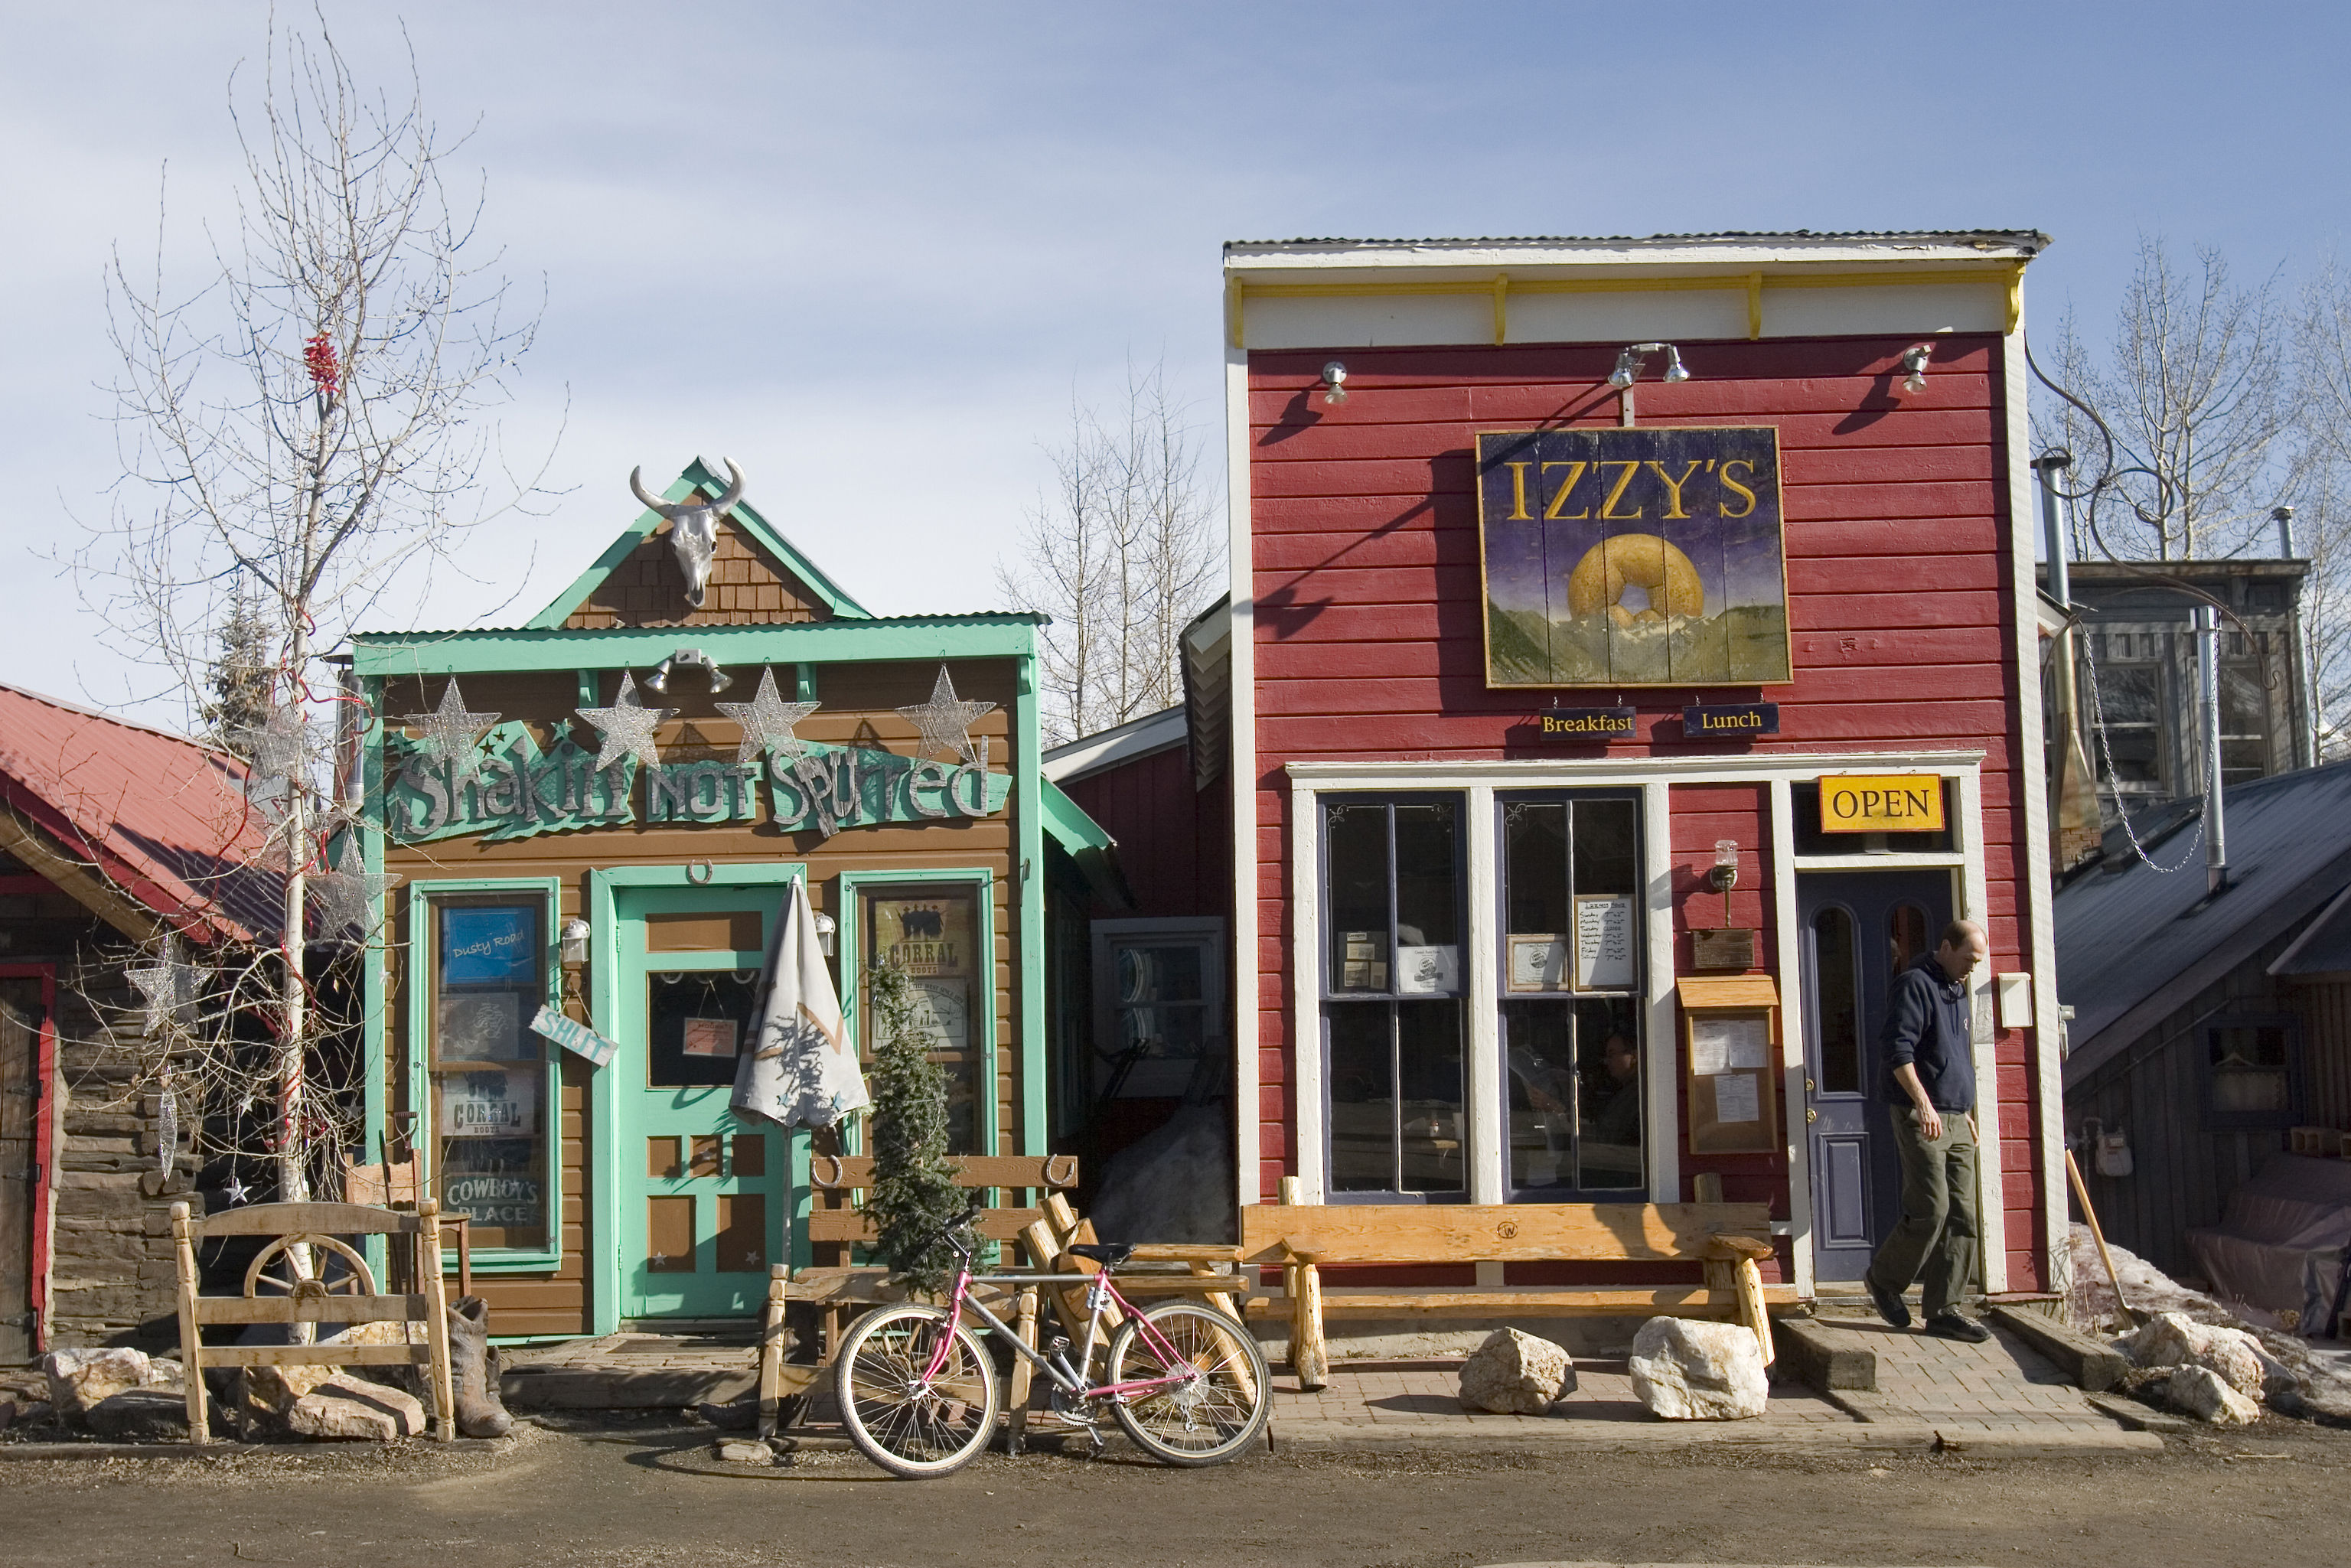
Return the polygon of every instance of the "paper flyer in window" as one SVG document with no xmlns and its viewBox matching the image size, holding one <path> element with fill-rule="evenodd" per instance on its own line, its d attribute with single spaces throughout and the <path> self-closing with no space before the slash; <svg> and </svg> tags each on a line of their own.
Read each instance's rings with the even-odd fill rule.
<svg viewBox="0 0 2351 1568">
<path fill-rule="evenodd" d="M 1514 992 L 1543 992 L 1567 989 L 1567 941 L 1563 936 L 1540 934 L 1512 936 L 1509 940 L 1509 988 Z"/>
<path fill-rule="evenodd" d="M 1449 994 L 1458 988 L 1459 950 L 1458 946 L 1399 946 L 1396 950 L 1396 992 L 1400 994 L 1428 995 Z"/>
<path fill-rule="evenodd" d="M 508 1137 L 534 1135 L 539 1127 L 540 1081 L 537 1071 L 470 1071 L 441 1075 L 439 1135 L 450 1138 Z"/>
<path fill-rule="evenodd" d="M 684 1055 L 712 1058 L 732 1058 L 738 1054 L 739 1026 L 737 1019 L 730 1018 L 689 1018 L 681 1020 L 684 1031 L 682 1048 Z"/>
<path fill-rule="evenodd" d="M 1633 902 L 1629 896 L 1580 896 L 1575 899 L 1576 985 L 1579 989 L 1629 990 L 1635 983 Z"/>
<path fill-rule="evenodd" d="M 1769 1029 L 1765 1020 L 1757 1017 L 1694 1019 L 1691 1029 L 1692 1072 L 1702 1077 L 1729 1071 L 1762 1071 L 1769 1066 Z"/>
<path fill-rule="evenodd" d="M 438 1057 L 444 1061 L 502 1061 L 537 1057 L 537 1050 L 522 1034 L 525 995 L 515 990 L 477 993 L 444 994 L 439 1000 Z"/>
<path fill-rule="evenodd" d="M 913 981 L 910 998 L 913 1004 L 912 1027 L 929 1036 L 929 1050 L 935 1051 L 963 1051 L 970 1045 L 967 983 L 959 979 L 917 979 Z"/>
</svg>

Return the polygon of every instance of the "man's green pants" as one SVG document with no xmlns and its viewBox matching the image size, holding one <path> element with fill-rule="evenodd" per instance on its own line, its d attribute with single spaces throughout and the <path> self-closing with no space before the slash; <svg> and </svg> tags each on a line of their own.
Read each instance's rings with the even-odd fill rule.
<svg viewBox="0 0 2351 1568">
<path fill-rule="evenodd" d="M 1928 1139 L 1915 1107 L 1904 1106 L 1893 1112 L 1894 1133 L 1902 1171 L 1901 1219 L 1876 1251 L 1867 1272 L 1871 1282 L 1897 1294 L 1923 1277 L 1923 1307 L 1928 1319 L 1955 1310 L 1975 1286 L 1979 1245 L 1977 1217 L 1977 1145 L 1965 1113 L 1944 1113 L 1942 1137 Z"/>
</svg>

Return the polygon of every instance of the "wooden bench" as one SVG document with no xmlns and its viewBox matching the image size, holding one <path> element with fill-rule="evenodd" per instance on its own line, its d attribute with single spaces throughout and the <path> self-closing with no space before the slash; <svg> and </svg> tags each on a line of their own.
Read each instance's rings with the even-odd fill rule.
<svg viewBox="0 0 2351 1568">
<path fill-rule="evenodd" d="M 437 1203 L 425 1198 L 413 1214 L 340 1203 L 281 1203 L 250 1206 L 196 1219 L 185 1202 L 171 1205 L 183 1375 L 191 1441 L 209 1441 L 205 1367 L 299 1364 L 338 1366 L 405 1364 L 426 1367 L 436 1434 L 444 1442 L 455 1438 L 455 1411 Z M 211 1324 L 362 1323 L 375 1321 L 423 1324 L 423 1335 L 399 1345 L 345 1344 L 204 1345 L 200 1330 Z M 202 1239 L 231 1235 L 271 1238 L 247 1267 L 241 1296 L 200 1296 L 195 1249 Z M 406 1266 L 420 1288 L 411 1292 L 381 1293 L 365 1258 L 341 1237 L 380 1235 L 408 1243 Z M 340 1256 L 349 1271 L 331 1283 L 317 1277 L 280 1281 L 267 1270 L 298 1246 L 310 1249 L 312 1275 L 321 1274 L 325 1253 Z"/>
<path fill-rule="evenodd" d="M 1245 1265 L 1282 1267 L 1291 1327 L 1290 1358 L 1303 1388 L 1323 1387 L 1329 1370 L 1323 1321 L 1330 1317 L 1680 1316 L 1740 1322 L 1756 1333 L 1768 1365 L 1773 1355 L 1767 1312 L 1797 1304 L 1793 1286 L 1762 1284 L 1757 1261 L 1772 1256 L 1768 1208 L 1761 1204 L 1364 1205 L 1306 1206 L 1291 1201 L 1243 1207 L 1241 1256 Z M 1686 1285 L 1508 1287 L 1325 1287 L 1320 1270 L 1333 1265 L 1410 1265 L 1563 1261 L 1698 1261 L 1704 1282 Z M 1283 1196 L 1294 1199 L 1296 1177 L 1284 1180 Z"/>
</svg>

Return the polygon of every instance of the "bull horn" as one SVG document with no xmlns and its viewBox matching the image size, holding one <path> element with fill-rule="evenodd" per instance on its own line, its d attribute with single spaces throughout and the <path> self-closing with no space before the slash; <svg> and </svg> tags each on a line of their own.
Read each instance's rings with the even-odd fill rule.
<svg viewBox="0 0 2351 1568">
<path fill-rule="evenodd" d="M 632 468 L 630 479 L 631 487 L 641 503 L 664 519 L 673 519 L 680 507 L 648 493 L 641 482 L 642 467 Z"/>
<path fill-rule="evenodd" d="M 729 458 L 721 458 L 730 475 L 730 486 L 720 497 L 710 504 L 714 513 L 725 513 L 740 501 L 745 486 L 745 477 L 740 468 Z"/>
</svg>

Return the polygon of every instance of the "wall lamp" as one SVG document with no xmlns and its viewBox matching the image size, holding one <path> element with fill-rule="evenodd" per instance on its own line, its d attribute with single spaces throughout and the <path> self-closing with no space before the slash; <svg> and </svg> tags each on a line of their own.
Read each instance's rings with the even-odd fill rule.
<svg viewBox="0 0 2351 1568">
<path fill-rule="evenodd" d="M 567 967 L 584 966 L 588 960 L 591 929 L 585 920 L 575 916 L 565 921 L 559 929 L 559 947 L 560 962 Z"/>
<path fill-rule="evenodd" d="M 712 658 L 697 648 L 679 648 L 670 656 L 663 660 L 644 682 L 646 688 L 664 695 L 675 671 L 681 668 L 702 668 L 708 676 L 708 689 L 714 694 L 727 689 L 733 683 L 733 677 L 725 673 Z"/>
<path fill-rule="evenodd" d="M 1349 394 L 1343 386 L 1348 373 L 1343 361 L 1332 361 L 1323 365 L 1320 384 L 1327 388 L 1322 400 L 1329 406 L 1343 406 L 1348 402 Z"/>
<path fill-rule="evenodd" d="M 1689 381 L 1691 375 L 1681 361 L 1676 345 L 1659 342 L 1648 342 L 1625 346 L 1621 351 L 1606 383 L 1618 390 L 1620 400 L 1620 426 L 1630 427 L 1635 423 L 1634 384 L 1647 356 L 1662 351 L 1666 356 L 1666 366 L 1661 378 L 1665 382 L 1675 383 Z"/>
<path fill-rule="evenodd" d="M 833 918 L 825 913 L 820 911 L 813 914 L 813 925 L 820 952 L 827 957 L 835 956 L 837 924 Z"/>
<path fill-rule="evenodd" d="M 1714 864 L 1709 868 L 1708 879 L 1710 886 L 1725 897 L 1725 926 L 1729 925 L 1730 918 L 1729 893 L 1737 885 L 1740 847 L 1735 840 L 1724 839 L 1716 841 Z"/>
<path fill-rule="evenodd" d="M 1932 344 L 1922 342 L 1911 347 L 1903 353 L 1900 361 L 1900 369 L 1907 373 L 1902 389 L 1912 393 L 1922 392 L 1926 389 L 1926 369 L 1933 350 Z"/>
</svg>

